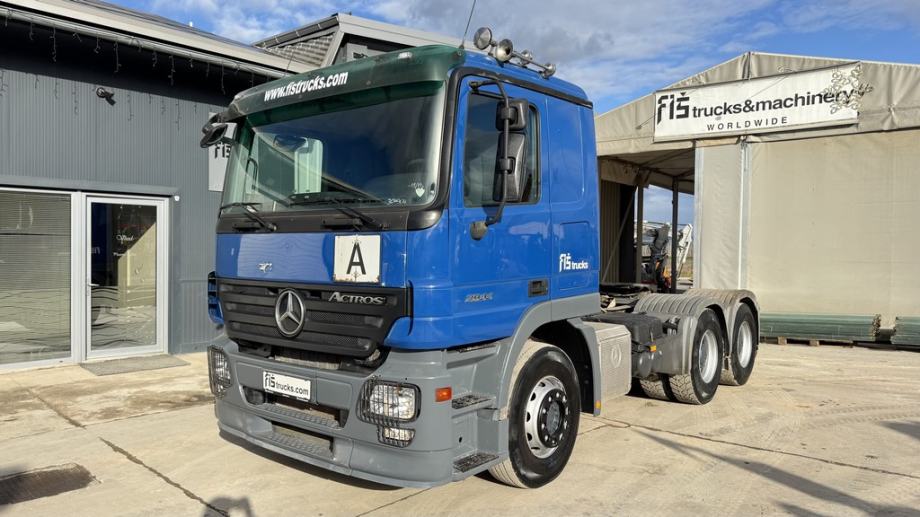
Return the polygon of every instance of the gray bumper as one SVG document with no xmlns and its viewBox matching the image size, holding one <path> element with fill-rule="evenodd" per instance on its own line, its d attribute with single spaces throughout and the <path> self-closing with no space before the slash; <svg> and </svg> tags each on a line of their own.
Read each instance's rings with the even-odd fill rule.
<svg viewBox="0 0 920 517">
<path fill-rule="evenodd" d="M 357 400 L 368 375 L 342 371 L 313 368 L 240 354 L 235 343 L 224 338 L 213 343 L 227 352 L 233 383 L 226 395 L 216 401 L 215 412 L 222 431 L 274 452 L 314 465 L 347 475 L 391 485 L 410 487 L 430 487 L 466 477 L 476 472 L 457 472 L 454 461 L 476 452 L 476 438 L 482 427 L 498 428 L 497 411 L 482 407 L 458 413 L 449 401 L 436 403 L 433 398 L 436 388 L 453 385 L 455 393 L 464 383 L 456 371 L 450 371 L 446 351 L 403 352 L 391 351 L 386 361 L 373 374 L 380 379 L 412 383 L 420 388 L 418 419 L 402 426 L 415 430 L 415 437 L 406 447 L 380 444 L 378 426 L 358 419 Z M 311 402 L 326 408 L 339 411 L 343 418 L 326 418 L 271 404 L 252 404 L 245 396 L 244 389 L 262 390 L 263 373 L 267 371 L 312 380 Z M 494 456 L 493 464 L 501 459 L 496 450 Z M 482 465 L 475 471 L 481 471 L 490 465 Z"/>
</svg>

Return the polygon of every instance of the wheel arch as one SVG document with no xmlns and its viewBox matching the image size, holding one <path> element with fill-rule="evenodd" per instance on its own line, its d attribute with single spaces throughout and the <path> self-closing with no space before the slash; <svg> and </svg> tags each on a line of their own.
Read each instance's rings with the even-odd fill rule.
<svg viewBox="0 0 920 517">
<path fill-rule="evenodd" d="M 596 387 L 595 378 L 599 378 L 596 338 L 593 330 L 578 319 L 569 319 L 550 322 L 539 327 L 533 334 L 532 338 L 557 346 L 568 356 L 576 370 L 579 386 L 579 395 L 581 399 L 581 409 L 583 413 L 594 413 L 599 411 L 596 401 L 600 401 L 599 390 L 601 386 Z"/>
<path fill-rule="evenodd" d="M 679 330 L 681 336 L 679 353 L 673 360 L 674 369 L 680 371 L 671 373 L 688 373 L 691 362 L 692 344 L 700 316 L 707 310 L 712 310 L 719 321 L 727 341 L 725 345 L 726 351 L 730 345 L 730 341 L 728 325 L 730 316 L 726 311 L 725 302 L 716 296 L 711 296 L 709 292 L 703 292 L 691 290 L 684 294 L 665 294 L 659 293 L 646 296 L 639 300 L 634 309 L 635 313 L 646 313 L 664 320 L 669 320 L 676 317 L 680 319 Z"/>
<path fill-rule="evenodd" d="M 494 386 L 500 412 L 499 418 L 503 420 L 507 419 L 512 388 L 511 383 L 515 365 L 527 340 L 533 337 L 540 339 L 537 334 L 551 337 L 547 341 L 563 350 L 572 361 L 579 376 L 580 389 L 584 390 L 584 383 L 581 378 L 581 369 L 571 354 L 586 353 L 588 358 L 596 354 L 596 338 L 593 330 L 582 322 L 579 317 L 598 312 L 600 307 L 599 294 L 591 294 L 540 303 L 529 308 L 522 317 L 513 335 L 501 341 L 499 365 Z M 600 385 L 593 380 L 599 379 L 597 360 L 592 360 L 590 387 L 595 397 L 582 407 L 595 408 L 595 400 L 600 400 Z M 577 337 L 573 343 L 568 344 L 557 338 L 565 335 Z"/>
</svg>

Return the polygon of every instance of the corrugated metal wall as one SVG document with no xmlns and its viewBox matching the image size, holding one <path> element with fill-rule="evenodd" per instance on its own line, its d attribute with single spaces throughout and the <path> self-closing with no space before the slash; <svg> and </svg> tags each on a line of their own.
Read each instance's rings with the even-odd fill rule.
<svg viewBox="0 0 920 517">
<path fill-rule="evenodd" d="M 181 197 L 179 202 L 171 201 L 172 224 L 171 229 L 172 273 L 170 281 L 170 351 L 185 351 L 208 341 L 216 333 L 206 312 L 206 275 L 213 267 L 214 224 L 220 193 L 208 192 L 206 154 L 197 144 L 201 127 L 210 111 L 219 111 L 222 107 L 137 91 L 117 89 L 115 106 L 110 106 L 95 95 L 95 85 L 78 81 L 7 70 L 3 74 L 7 87 L 0 101 L 0 149 L 10 149 L 1 153 L 0 175 L 61 180 L 62 189 L 82 181 L 91 182 L 94 190 L 108 190 L 107 183 L 116 193 L 124 183 L 136 186 L 134 193 L 143 193 L 145 186 L 170 187 Z"/>
<path fill-rule="evenodd" d="M 121 49 L 119 74 L 113 73 L 114 53 L 103 41 L 101 52 L 93 52 L 94 41 L 59 38 L 55 63 L 40 44 L 30 45 L 26 36 L 11 25 L 0 38 L 2 48 L 22 48 L 0 57 L 0 183 L 98 191 L 179 195 L 179 202 L 171 199 L 170 352 L 180 352 L 199 348 L 217 333 L 206 315 L 206 278 L 214 263 L 214 227 L 220 194 L 208 191 L 207 152 L 199 147 L 200 129 L 210 112 L 222 110 L 234 93 L 250 85 L 256 78 L 164 55 L 154 56 L 136 49 Z M 110 105 L 94 93 L 100 83 L 115 93 L 115 105 Z M 35 41 L 48 38 L 37 27 Z"/>
</svg>

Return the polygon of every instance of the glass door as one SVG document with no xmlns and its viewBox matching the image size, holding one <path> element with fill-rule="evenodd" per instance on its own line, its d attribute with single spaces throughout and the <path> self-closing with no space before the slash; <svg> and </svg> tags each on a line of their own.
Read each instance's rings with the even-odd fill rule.
<svg viewBox="0 0 920 517">
<path fill-rule="evenodd" d="M 166 247 L 165 200 L 98 197 L 87 196 L 87 305 L 88 331 L 86 357 L 91 358 L 149 353 L 166 350 L 165 341 L 165 287 Z"/>
</svg>

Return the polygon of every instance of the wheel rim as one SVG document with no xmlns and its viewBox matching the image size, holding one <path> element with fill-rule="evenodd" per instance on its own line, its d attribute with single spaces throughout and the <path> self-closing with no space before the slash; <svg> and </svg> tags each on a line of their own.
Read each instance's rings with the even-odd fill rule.
<svg viewBox="0 0 920 517">
<path fill-rule="evenodd" d="M 545 458 L 553 454 L 565 438 L 568 430 L 569 402 L 564 385 L 561 380 L 553 376 L 545 376 L 536 383 L 528 397 L 523 415 L 525 436 L 529 448 L 536 458 Z"/>
<path fill-rule="evenodd" d="M 745 321 L 740 325 L 737 343 L 737 353 L 738 361 L 741 367 L 747 367 L 751 359 L 753 350 L 753 332 L 750 323 Z"/>
<path fill-rule="evenodd" d="M 718 353 L 718 346 L 716 334 L 711 330 L 707 330 L 704 334 L 701 341 L 698 357 L 699 363 L 699 371 L 703 381 L 707 383 L 711 381 L 715 376 L 719 360 Z"/>
</svg>

